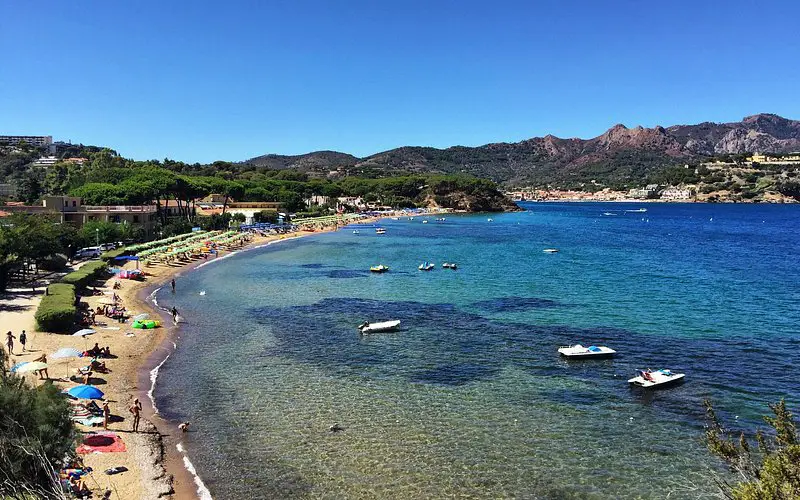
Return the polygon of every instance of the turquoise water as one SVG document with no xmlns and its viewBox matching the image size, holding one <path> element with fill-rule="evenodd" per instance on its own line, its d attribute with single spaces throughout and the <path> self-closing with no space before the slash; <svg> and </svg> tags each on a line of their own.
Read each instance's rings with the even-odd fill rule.
<svg viewBox="0 0 800 500">
<path fill-rule="evenodd" d="M 703 398 L 710 398 L 735 426 L 757 425 L 769 402 L 785 396 L 793 406 L 800 402 L 800 292 L 797 262 L 800 245 L 800 207 L 764 205 L 647 205 L 647 213 L 630 213 L 631 204 L 527 204 L 525 212 L 493 215 L 448 216 L 446 222 L 382 221 L 388 232 L 380 237 L 364 227 L 357 236 L 347 229 L 244 252 L 179 278 L 177 294 L 158 292 L 161 305 L 176 305 L 185 319 L 178 348 L 162 367 L 155 393 L 158 408 L 168 419 L 193 421 L 185 444 L 196 469 L 215 498 L 509 498 L 701 498 L 718 494 L 710 476 L 721 471 L 703 446 Z M 677 387 L 652 394 L 630 389 L 626 382 L 638 368 L 670 368 L 687 374 L 687 382 Z M 620 351 L 614 360 L 567 362 L 556 355 L 558 345 L 604 343 Z M 354 329 L 361 321 L 403 320 L 400 332 L 362 337 Z M 458 270 L 417 271 L 422 260 L 458 262 Z M 391 267 L 389 274 L 371 275 L 366 269 L 380 262 Z M 329 433 L 332 423 L 339 423 L 346 431 Z"/>
</svg>

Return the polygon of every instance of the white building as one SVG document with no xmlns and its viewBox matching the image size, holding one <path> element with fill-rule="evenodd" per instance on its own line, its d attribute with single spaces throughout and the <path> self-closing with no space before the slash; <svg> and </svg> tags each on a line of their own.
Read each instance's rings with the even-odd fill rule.
<svg viewBox="0 0 800 500">
<path fill-rule="evenodd" d="M 6 143 L 10 145 L 14 145 L 23 142 L 39 147 L 52 145 L 53 141 L 52 136 L 20 136 L 0 135 L 0 143 Z"/>
<path fill-rule="evenodd" d="M 689 200 L 693 198 L 694 194 L 692 190 L 688 188 L 674 187 L 669 187 L 662 191 L 661 195 L 661 199 L 668 200 Z"/>
</svg>

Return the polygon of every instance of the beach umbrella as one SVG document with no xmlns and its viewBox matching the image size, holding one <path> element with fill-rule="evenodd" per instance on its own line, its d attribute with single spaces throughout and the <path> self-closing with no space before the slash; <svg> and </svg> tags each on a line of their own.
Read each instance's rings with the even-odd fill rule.
<svg viewBox="0 0 800 500">
<path fill-rule="evenodd" d="M 25 365 L 17 367 L 16 373 L 23 373 L 41 370 L 46 368 L 49 366 L 45 363 L 36 361 L 37 362 L 30 362 L 23 364 Z"/>
<path fill-rule="evenodd" d="M 60 349 L 54 353 L 50 355 L 51 359 L 71 358 L 78 357 L 82 357 L 83 352 L 71 347 L 65 347 Z M 70 362 L 68 362 L 66 367 L 67 373 L 67 377 L 69 377 Z"/>
<path fill-rule="evenodd" d="M 74 397 L 80 399 L 101 399 L 104 397 L 104 393 L 100 390 L 93 386 L 89 385 L 79 385 L 66 390 L 65 392 Z"/>
<path fill-rule="evenodd" d="M 50 355 L 50 358 L 57 359 L 63 358 L 80 357 L 83 355 L 83 352 L 76 349 L 68 347 L 65 347 L 60 349 L 54 353 Z"/>
<path fill-rule="evenodd" d="M 82 329 L 71 335 L 74 336 L 80 336 L 84 338 L 85 343 L 84 347 L 86 347 L 86 337 L 90 335 L 96 334 L 95 330 L 91 329 Z"/>
<path fill-rule="evenodd" d="M 13 366 L 10 370 L 12 372 L 16 372 L 21 368 L 26 365 L 30 363 L 26 361 L 25 362 L 21 362 Z"/>
<path fill-rule="evenodd" d="M 132 317 L 133 321 L 142 321 L 146 320 L 150 318 L 150 315 L 147 313 L 143 313 Z"/>
</svg>

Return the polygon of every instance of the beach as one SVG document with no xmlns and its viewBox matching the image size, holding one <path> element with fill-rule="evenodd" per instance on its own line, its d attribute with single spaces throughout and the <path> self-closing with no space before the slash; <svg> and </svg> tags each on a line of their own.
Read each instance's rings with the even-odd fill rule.
<svg viewBox="0 0 800 500">
<path fill-rule="evenodd" d="M 337 229 L 336 225 L 311 231 L 303 230 L 287 235 L 256 236 L 242 247 L 219 252 L 216 256 L 207 259 L 199 258 L 186 265 L 171 265 L 161 264 L 143 268 L 146 274 L 145 282 L 110 277 L 98 290 L 101 295 L 80 297 L 94 310 L 102 299 L 108 300 L 115 292 L 130 317 L 145 313 L 162 322 L 162 326 L 155 329 L 132 329 L 130 319 L 124 324 L 98 314 L 94 334 L 83 338 L 36 331 L 34 315 L 43 291 L 13 291 L 3 296 L 0 311 L 0 323 L 17 337 L 23 329 L 28 336 L 26 353 L 17 342 L 9 363 L 14 364 L 35 359 L 43 354 L 49 355 L 66 346 L 85 352 L 96 344 L 102 348 L 108 346 L 112 355 L 111 359 L 103 359 L 110 372 L 94 374 L 89 382 L 103 391 L 112 415 L 107 431 L 118 433 L 127 451 L 111 453 L 92 453 L 81 455 L 85 466 L 94 471 L 86 477 L 86 485 L 98 498 L 107 490 L 111 490 L 113 499 L 148 499 L 168 497 L 188 498 L 199 495 L 194 477 L 187 472 L 185 458 L 177 449 L 181 433 L 174 422 L 169 422 L 159 417 L 150 401 L 155 380 L 152 370 L 159 365 L 172 350 L 180 335 L 180 315 L 177 328 L 173 322 L 171 316 L 155 308 L 148 295 L 174 278 L 180 288 L 181 275 L 198 266 L 221 260 L 233 252 Z M 87 364 L 87 359 L 52 359 L 48 358 L 48 375 L 54 384 L 67 389 L 77 384 L 68 377 L 76 374 L 76 369 Z M 137 397 L 143 406 L 139 433 L 132 432 L 132 415 L 128 409 Z M 76 423 L 79 433 L 102 431 L 102 427 L 86 427 Z M 110 476 L 102 472 L 113 467 L 125 467 L 127 471 Z M 42 383 L 34 374 L 25 374 L 26 379 L 33 383 Z M 122 269 L 136 268 L 136 262 L 128 261 Z M 370 223 L 376 219 L 364 219 L 360 223 Z M 115 282 L 119 282 L 119 289 L 112 289 Z"/>
</svg>

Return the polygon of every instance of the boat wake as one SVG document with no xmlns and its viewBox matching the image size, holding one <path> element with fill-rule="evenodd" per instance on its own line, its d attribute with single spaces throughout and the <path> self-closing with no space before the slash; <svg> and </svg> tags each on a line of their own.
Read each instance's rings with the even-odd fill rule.
<svg viewBox="0 0 800 500">
<path fill-rule="evenodd" d="M 181 443 L 178 443 L 175 448 L 181 453 L 184 466 L 191 475 L 197 488 L 197 493 L 200 500 L 214 500 L 210 492 L 201 479 L 192 463 L 188 457 L 184 448 Z"/>
</svg>

